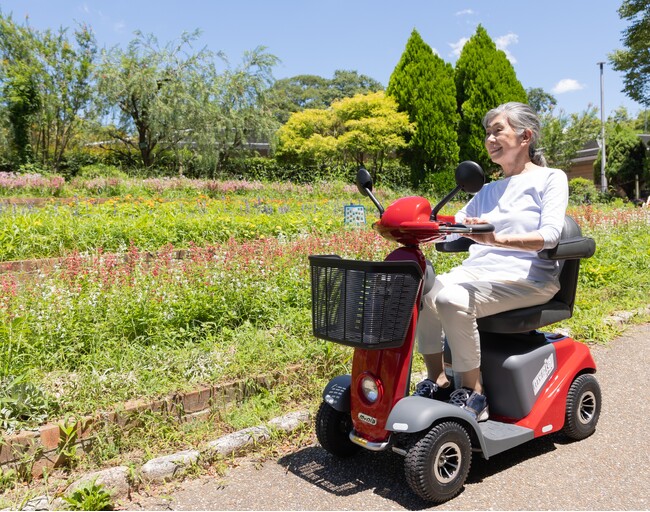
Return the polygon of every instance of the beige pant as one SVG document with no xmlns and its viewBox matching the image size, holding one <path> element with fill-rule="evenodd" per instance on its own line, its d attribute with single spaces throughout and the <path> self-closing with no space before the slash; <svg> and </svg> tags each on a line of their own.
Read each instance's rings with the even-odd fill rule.
<svg viewBox="0 0 650 512">
<path fill-rule="evenodd" d="M 544 303 L 551 299 L 559 289 L 557 282 L 542 282 L 526 280 L 508 281 L 488 281 L 488 274 L 482 275 L 480 269 L 468 269 L 458 266 L 447 273 L 437 276 L 433 287 L 423 298 L 423 306 L 419 319 L 417 329 L 418 351 L 423 354 L 437 354 L 443 351 L 443 330 L 452 355 L 453 371 L 465 372 L 481 367 L 480 342 L 476 319 L 505 311 Z"/>
</svg>

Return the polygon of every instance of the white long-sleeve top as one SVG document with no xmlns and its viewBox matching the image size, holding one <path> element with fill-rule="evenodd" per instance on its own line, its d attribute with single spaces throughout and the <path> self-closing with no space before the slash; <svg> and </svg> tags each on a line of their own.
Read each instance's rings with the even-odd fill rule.
<svg viewBox="0 0 650 512">
<path fill-rule="evenodd" d="M 481 218 L 495 226 L 495 233 L 510 234 L 523 234 L 537 231 L 544 239 L 544 249 L 555 247 L 559 241 L 564 222 L 568 200 L 568 184 L 566 175 L 561 169 L 545 168 L 538 168 L 531 171 L 488 183 L 455 215 L 456 221 L 462 223 L 467 216 Z M 506 280 L 528 279 L 543 282 L 557 281 L 560 268 L 558 262 L 539 259 L 537 252 L 478 244 L 473 244 L 469 250 L 469 257 L 463 262 L 463 266 L 481 268 L 482 273 L 488 273 L 491 279 Z"/>
</svg>

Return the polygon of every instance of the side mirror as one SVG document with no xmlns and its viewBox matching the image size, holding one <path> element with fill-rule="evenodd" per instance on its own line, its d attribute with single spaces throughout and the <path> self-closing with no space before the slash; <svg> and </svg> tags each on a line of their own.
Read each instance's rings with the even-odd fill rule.
<svg viewBox="0 0 650 512">
<path fill-rule="evenodd" d="M 472 161 L 463 161 L 456 167 L 455 176 L 457 187 L 448 194 L 434 207 L 430 216 L 430 221 L 436 221 L 438 212 L 452 199 L 462 190 L 463 191 L 471 194 L 475 194 L 480 191 L 484 184 L 485 180 L 485 175 L 480 165 Z"/>
<path fill-rule="evenodd" d="M 356 179 L 356 183 L 357 187 L 361 194 L 370 198 L 373 203 L 377 208 L 379 212 L 380 216 L 383 215 L 384 209 L 372 192 L 372 188 L 373 184 L 371 175 L 364 167 L 360 167 L 358 171 Z"/>
<path fill-rule="evenodd" d="M 460 189 L 466 193 L 475 194 L 479 192 L 485 183 L 485 178 L 484 171 L 478 163 L 471 161 L 463 161 L 457 166 L 455 173 L 455 180 Z"/>
<path fill-rule="evenodd" d="M 372 191 L 373 183 L 372 178 L 370 174 L 364 167 L 360 167 L 357 174 L 356 179 L 356 184 L 359 191 L 362 195 L 367 196 L 369 191 Z"/>
</svg>

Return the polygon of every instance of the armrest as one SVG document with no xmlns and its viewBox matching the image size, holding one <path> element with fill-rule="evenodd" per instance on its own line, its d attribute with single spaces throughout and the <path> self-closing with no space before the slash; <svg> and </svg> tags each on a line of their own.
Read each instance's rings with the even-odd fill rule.
<svg viewBox="0 0 650 512">
<path fill-rule="evenodd" d="M 468 238 L 464 237 L 459 238 L 448 242 L 440 242 L 435 244 L 436 250 L 439 252 L 449 253 L 462 252 L 466 252 L 469 250 L 469 246 L 475 243 L 474 241 Z"/>
<path fill-rule="evenodd" d="M 592 257 L 595 252 L 595 240 L 589 237 L 572 237 L 560 241 L 555 248 L 544 250 L 539 253 L 539 258 L 547 260 L 557 260 L 580 259 Z"/>
</svg>

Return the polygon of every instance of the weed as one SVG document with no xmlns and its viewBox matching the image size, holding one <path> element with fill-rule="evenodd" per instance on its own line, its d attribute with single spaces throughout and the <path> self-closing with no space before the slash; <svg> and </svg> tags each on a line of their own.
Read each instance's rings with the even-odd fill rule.
<svg viewBox="0 0 650 512">
<path fill-rule="evenodd" d="M 68 504 L 69 510 L 84 511 L 91 511 L 112 510 L 113 507 L 111 497 L 111 493 L 105 488 L 103 484 L 98 484 L 94 481 L 76 489 L 70 496 L 63 496 L 63 500 Z"/>
<path fill-rule="evenodd" d="M 14 488 L 19 478 L 18 472 L 12 468 L 8 468 L 4 469 L 0 467 L 0 493 L 3 493 L 7 490 Z"/>
</svg>

